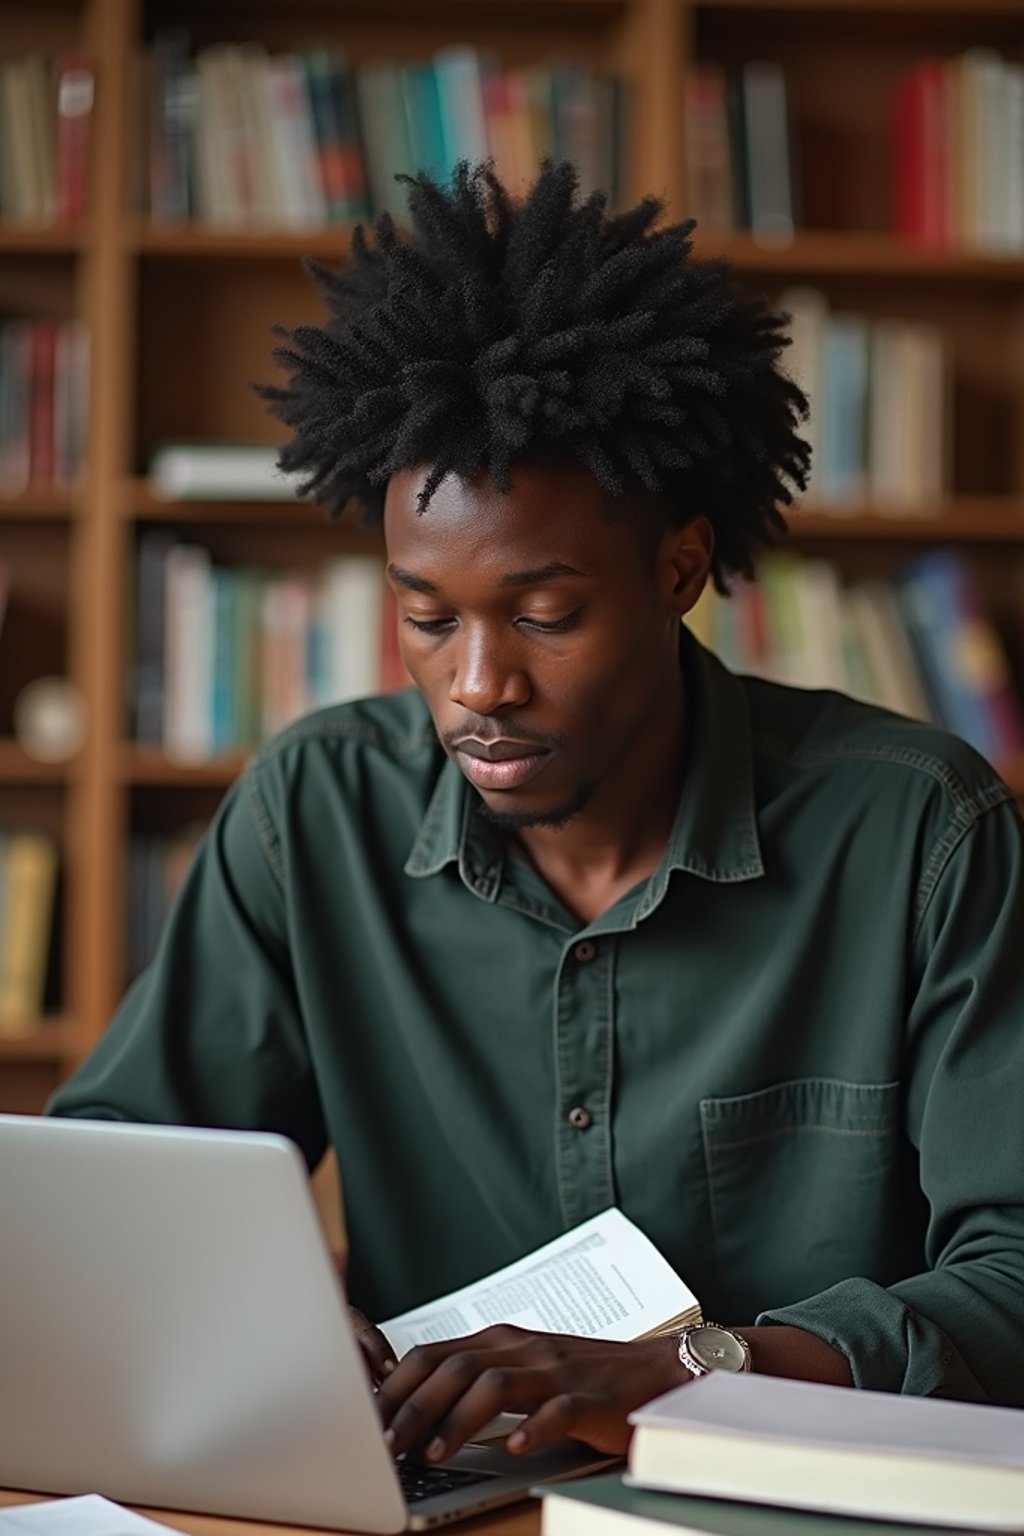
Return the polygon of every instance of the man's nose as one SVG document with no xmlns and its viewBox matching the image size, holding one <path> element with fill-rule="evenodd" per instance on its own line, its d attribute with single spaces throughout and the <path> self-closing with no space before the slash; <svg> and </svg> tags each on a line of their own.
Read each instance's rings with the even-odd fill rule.
<svg viewBox="0 0 1024 1536">
<path fill-rule="evenodd" d="M 523 705 L 529 700 L 531 690 L 527 675 L 510 648 L 481 633 L 466 635 L 457 655 L 450 686 L 450 699 L 470 712 L 484 715 Z"/>
</svg>

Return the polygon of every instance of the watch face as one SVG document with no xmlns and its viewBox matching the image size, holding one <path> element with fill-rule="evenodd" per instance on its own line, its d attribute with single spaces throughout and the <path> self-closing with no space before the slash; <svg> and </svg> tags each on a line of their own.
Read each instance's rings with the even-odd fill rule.
<svg viewBox="0 0 1024 1536">
<path fill-rule="evenodd" d="M 696 1329 L 687 1336 L 687 1348 L 698 1363 L 708 1370 L 743 1371 L 745 1355 L 741 1344 L 737 1337 L 725 1329 L 709 1324 Z"/>
</svg>

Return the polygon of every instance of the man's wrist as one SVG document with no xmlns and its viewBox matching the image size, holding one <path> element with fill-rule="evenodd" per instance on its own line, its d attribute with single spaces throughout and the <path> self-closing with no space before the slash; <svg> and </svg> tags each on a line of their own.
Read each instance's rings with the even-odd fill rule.
<svg viewBox="0 0 1024 1536">
<path fill-rule="evenodd" d="M 751 1370 L 757 1373 L 834 1385 L 853 1386 L 853 1378 L 849 1361 L 844 1354 L 813 1333 L 790 1325 L 768 1324 L 759 1326 L 742 1327 L 737 1330 L 746 1340 L 751 1350 Z"/>
</svg>

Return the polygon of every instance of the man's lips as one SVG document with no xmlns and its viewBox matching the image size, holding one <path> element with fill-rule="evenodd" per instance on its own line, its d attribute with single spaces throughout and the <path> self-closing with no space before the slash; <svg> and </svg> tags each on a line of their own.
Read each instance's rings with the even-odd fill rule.
<svg viewBox="0 0 1024 1536">
<path fill-rule="evenodd" d="M 476 738 L 464 738 L 454 744 L 456 752 L 485 762 L 501 762 L 535 755 L 546 750 L 531 742 L 509 738 L 502 738 L 486 743 Z"/>
<path fill-rule="evenodd" d="M 502 790 L 520 787 L 537 775 L 545 766 L 551 755 L 550 749 L 530 742 L 503 739 L 488 743 L 473 739 L 465 739 L 454 746 L 455 756 L 464 774 L 480 789 Z"/>
</svg>

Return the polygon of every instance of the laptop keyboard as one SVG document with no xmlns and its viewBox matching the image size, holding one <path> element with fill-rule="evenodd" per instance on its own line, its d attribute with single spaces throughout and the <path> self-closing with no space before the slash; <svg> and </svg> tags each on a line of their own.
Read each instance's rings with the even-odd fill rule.
<svg viewBox="0 0 1024 1536">
<path fill-rule="evenodd" d="M 407 1503 L 411 1504 L 423 1499 L 458 1490 L 489 1480 L 494 1474 L 487 1472 L 478 1472 L 442 1467 L 427 1467 L 403 1458 L 396 1463 L 402 1490 Z"/>
</svg>

